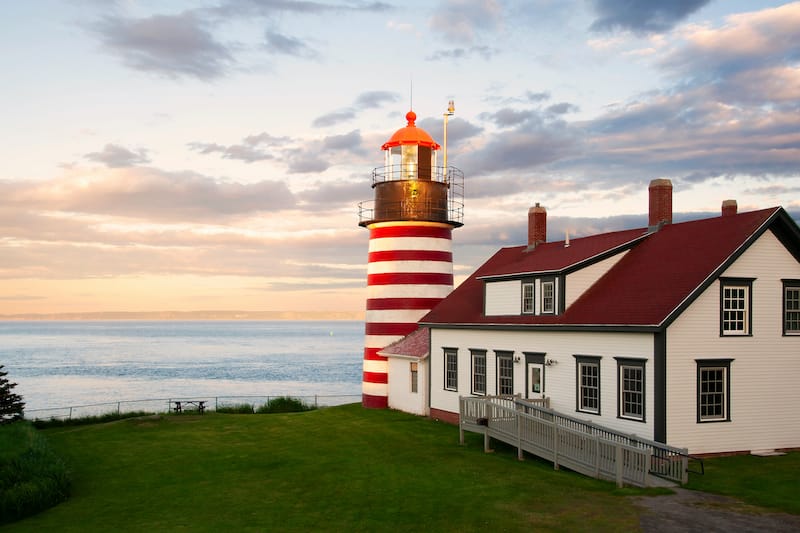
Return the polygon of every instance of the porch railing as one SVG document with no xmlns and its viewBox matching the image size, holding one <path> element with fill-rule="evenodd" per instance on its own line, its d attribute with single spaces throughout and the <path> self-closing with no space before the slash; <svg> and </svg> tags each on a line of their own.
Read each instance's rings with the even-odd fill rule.
<svg viewBox="0 0 800 533">
<path fill-rule="evenodd" d="M 526 451 L 553 462 L 555 470 L 562 466 L 592 477 L 614 480 L 619 485 L 649 486 L 655 484 L 652 475 L 683 484 L 688 481 L 688 450 L 672 447 L 633 435 L 629 435 L 596 425 L 549 409 L 547 399 L 531 401 L 509 396 L 489 397 L 460 397 L 460 443 L 464 443 L 464 430 L 484 434 L 484 448 L 489 451 L 492 437 L 517 447 L 520 460 Z"/>
</svg>

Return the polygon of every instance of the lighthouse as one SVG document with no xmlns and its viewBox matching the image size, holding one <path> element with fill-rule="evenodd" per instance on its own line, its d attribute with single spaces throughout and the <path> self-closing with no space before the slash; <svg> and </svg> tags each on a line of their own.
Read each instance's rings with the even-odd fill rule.
<svg viewBox="0 0 800 533">
<path fill-rule="evenodd" d="M 463 197 L 464 175 L 459 169 L 446 165 L 446 154 L 442 154 L 445 166 L 439 166 L 437 159 L 440 147 L 425 130 L 416 126 L 416 114 L 410 110 L 406 115 L 407 125 L 397 130 L 383 146 L 384 164 L 372 171 L 373 200 L 359 204 L 359 225 L 369 230 L 365 339 L 362 386 L 362 406 L 370 408 L 386 408 L 388 404 L 388 364 L 386 358 L 377 354 L 381 349 L 415 330 L 419 319 L 450 293 L 453 287 L 452 244 L 452 230 L 463 225 Z M 445 117 L 445 140 L 447 115 L 452 114 L 452 103 Z"/>
</svg>

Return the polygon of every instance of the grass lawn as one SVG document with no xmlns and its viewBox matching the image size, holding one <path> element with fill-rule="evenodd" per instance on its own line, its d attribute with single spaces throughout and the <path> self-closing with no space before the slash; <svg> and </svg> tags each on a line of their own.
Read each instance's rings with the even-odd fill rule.
<svg viewBox="0 0 800 533">
<path fill-rule="evenodd" d="M 690 475 L 688 488 L 732 496 L 751 504 L 794 514 L 800 514 L 800 452 L 793 452 L 782 456 L 764 457 L 745 455 L 705 459 L 705 476 Z"/>
<path fill-rule="evenodd" d="M 73 489 L 71 499 L 41 514 L 2 528 L 6 531 L 302 531 L 484 531 L 576 530 L 615 531 L 638 529 L 638 511 L 624 495 L 647 493 L 631 489 L 617 490 L 612 483 L 589 479 L 569 472 L 552 470 L 552 464 L 531 458 L 519 463 L 513 450 L 484 455 L 481 435 L 468 434 L 468 446 L 459 447 L 457 427 L 393 411 L 363 409 L 357 404 L 302 413 L 265 415 L 206 414 L 134 419 L 95 425 L 57 428 L 44 431 L 53 448 L 72 466 Z"/>
</svg>

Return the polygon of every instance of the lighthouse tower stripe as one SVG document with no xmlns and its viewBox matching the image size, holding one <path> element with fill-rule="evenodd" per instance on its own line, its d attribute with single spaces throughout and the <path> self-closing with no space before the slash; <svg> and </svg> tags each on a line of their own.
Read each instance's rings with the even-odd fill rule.
<svg viewBox="0 0 800 533">
<path fill-rule="evenodd" d="M 451 239 L 452 227 L 446 224 L 425 222 L 391 222 L 370 225 L 369 258 L 367 276 L 367 308 L 365 328 L 365 345 L 363 366 L 362 403 L 369 407 L 388 407 L 388 363 L 385 357 L 377 355 L 381 349 L 416 330 L 418 320 L 451 292 L 453 283 Z"/>
<path fill-rule="evenodd" d="M 369 252 L 368 259 L 370 265 L 380 262 L 387 261 L 438 261 L 452 263 L 452 252 L 436 250 L 386 250 L 380 251 Z"/>
</svg>

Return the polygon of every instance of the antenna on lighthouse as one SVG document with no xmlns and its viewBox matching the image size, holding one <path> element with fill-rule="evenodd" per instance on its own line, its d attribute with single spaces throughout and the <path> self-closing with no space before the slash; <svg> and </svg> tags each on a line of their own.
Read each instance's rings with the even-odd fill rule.
<svg viewBox="0 0 800 533">
<path fill-rule="evenodd" d="M 447 175 L 447 133 L 448 117 L 454 115 L 455 108 L 454 105 L 454 100 L 450 99 L 448 103 L 447 111 L 443 115 L 444 119 L 443 132 L 443 164 L 445 175 Z"/>
</svg>

